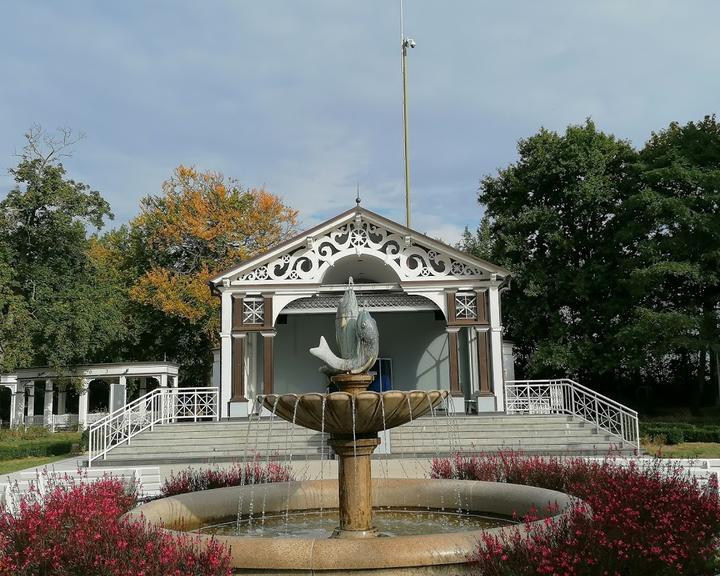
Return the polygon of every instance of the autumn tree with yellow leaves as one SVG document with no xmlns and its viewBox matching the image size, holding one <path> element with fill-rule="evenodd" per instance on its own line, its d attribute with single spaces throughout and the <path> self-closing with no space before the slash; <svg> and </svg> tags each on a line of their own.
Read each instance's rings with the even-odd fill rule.
<svg viewBox="0 0 720 576">
<path fill-rule="evenodd" d="M 154 308 L 167 315 L 183 319 L 215 341 L 219 328 L 219 300 L 210 294 L 208 280 L 217 272 L 255 255 L 288 238 L 296 230 L 297 212 L 284 204 L 279 197 L 263 189 L 247 189 L 217 172 L 209 171 L 202 172 L 192 167 L 179 166 L 171 178 L 164 183 L 162 196 L 146 196 L 141 202 L 141 214 L 131 222 L 131 234 L 146 264 L 144 273 L 139 276 L 130 290 L 130 296 L 135 301 Z"/>
</svg>

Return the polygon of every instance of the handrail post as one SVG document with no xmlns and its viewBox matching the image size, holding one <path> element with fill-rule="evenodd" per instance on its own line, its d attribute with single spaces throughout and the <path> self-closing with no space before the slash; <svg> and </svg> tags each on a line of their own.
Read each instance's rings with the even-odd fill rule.
<svg viewBox="0 0 720 576">
<path fill-rule="evenodd" d="M 598 430 L 599 431 L 600 430 L 599 419 L 598 400 L 597 395 L 593 395 L 594 403 L 594 413 L 595 423 Z"/>
<path fill-rule="evenodd" d="M 220 408 L 219 389 L 215 387 L 214 394 L 215 418 L 216 422 L 220 420 Z"/>
</svg>

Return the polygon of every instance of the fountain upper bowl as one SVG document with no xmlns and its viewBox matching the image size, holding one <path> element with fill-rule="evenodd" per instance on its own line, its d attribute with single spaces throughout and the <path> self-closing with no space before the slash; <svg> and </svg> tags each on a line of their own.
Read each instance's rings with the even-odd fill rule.
<svg viewBox="0 0 720 576">
<path fill-rule="evenodd" d="M 363 391 L 356 394 L 345 392 L 294 394 L 277 395 L 273 393 L 262 398 L 263 405 L 284 420 L 295 423 L 305 428 L 337 435 L 359 435 L 370 434 L 397 427 L 434 410 L 448 395 L 448 391 L 416 391 L 389 391 L 381 393 L 370 391 Z"/>
</svg>

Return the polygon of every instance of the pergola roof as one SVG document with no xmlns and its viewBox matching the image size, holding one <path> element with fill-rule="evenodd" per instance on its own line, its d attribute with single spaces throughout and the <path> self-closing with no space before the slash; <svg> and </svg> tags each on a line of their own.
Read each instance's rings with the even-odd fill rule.
<svg viewBox="0 0 720 576">
<path fill-rule="evenodd" d="M 97 378 L 106 377 L 111 378 L 123 376 L 130 377 L 157 376 L 165 374 L 172 376 L 178 376 L 179 365 L 172 362 L 135 362 L 83 365 L 66 368 L 67 372 L 50 367 L 33 367 L 18 369 L 12 374 L 3 377 L 15 377 L 19 380 L 27 380 L 67 376 L 91 378 Z"/>
<path fill-rule="evenodd" d="M 436 281 L 458 281 L 503 280 L 511 274 L 508 270 L 486 261 L 472 256 L 370 211 L 358 206 L 339 215 L 267 251 L 218 274 L 209 281 L 213 289 L 225 283 L 233 286 L 321 284 L 326 271 L 340 261 L 349 257 L 374 256 L 391 268 L 402 284 Z"/>
</svg>

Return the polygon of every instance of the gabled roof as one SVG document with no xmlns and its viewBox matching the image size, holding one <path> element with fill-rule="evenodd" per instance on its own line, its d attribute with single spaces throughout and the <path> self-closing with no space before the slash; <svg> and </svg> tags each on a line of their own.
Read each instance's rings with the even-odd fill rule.
<svg viewBox="0 0 720 576">
<path fill-rule="evenodd" d="M 340 259 L 355 254 L 371 255 L 382 259 L 397 272 L 402 281 L 445 279 L 489 279 L 492 274 L 502 279 L 510 275 L 509 271 L 484 260 L 469 255 L 455 248 L 417 232 L 398 223 L 358 206 L 351 209 L 260 254 L 218 274 L 209 281 L 216 286 L 226 281 L 236 284 L 271 283 L 318 283 L 328 268 Z"/>
</svg>

